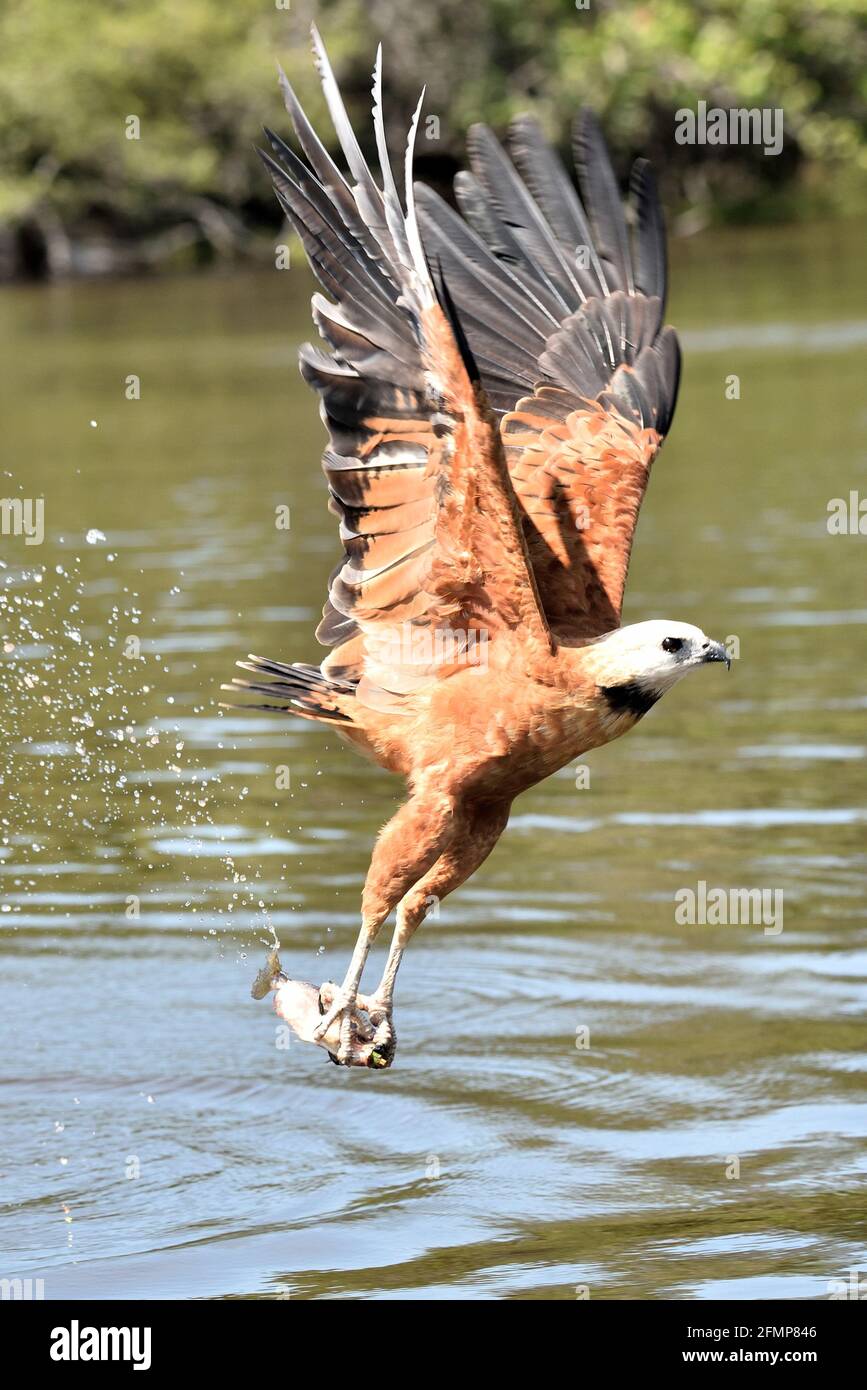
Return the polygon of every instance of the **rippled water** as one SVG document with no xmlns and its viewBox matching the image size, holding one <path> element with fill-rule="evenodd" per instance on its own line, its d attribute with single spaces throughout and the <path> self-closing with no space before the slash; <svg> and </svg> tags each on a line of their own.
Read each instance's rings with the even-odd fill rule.
<svg viewBox="0 0 867 1390">
<path fill-rule="evenodd" d="M 828 499 L 867 491 L 864 444 L 867 317 L 860 260 L 863 228 L 815 228 L 706 236 L 674 247 L 672 318 L 683 328 L 687 367 L 677 421 L 642 513 L 625 618 L 674 616 L 741 643 L 731 674 L 713 667 L 680 686 L 626 740 L 588 756 L 589 787 L 570 769 L 522 797 L 499 850 L 412 943 L 398 981 L 398 1062 L 388 1074 L 346 1073 L 306 1044 L 280 1049 L 273 1014 L 248 996 L 272 922 L 290 973 L 314 980 L 342 976 L 356 929 L 359 893 L 373 836 L 400 799 L 399 783 L 358 759 L 328 732 L 271 716 L 220 713 L 218 687 L 247 650 L 296 660 L 316 657 L 312 631 L 338 547 L 317 464 L 322 431 L 293 359 L 307 334 L 307 273 L 8 290 L 2 298 L 4 493 L 45 498 L 45 544 L 2 536 L 2 849 L 3 1274 L 44 1278 L 46 1296 L 573 1298 L 586 1285 L 592 1298 L 827 1297 L 827 1281 L 865 1262 L 865 655 L 864 538 L 827 534 Z M 783 892 L 782 927 L 679 925 L 674 895 L 699 883 Z M 292 507 L 289 533 L 274 526 L 278 506 Z M 125 399 L 128 376 L 140 377 L 141 400 Z M 279 768 L 289 768 L 292 791 L 276 790 Z M 730 375 L 740 377 L 740 399 L 725 399 Z"/>
</svg>

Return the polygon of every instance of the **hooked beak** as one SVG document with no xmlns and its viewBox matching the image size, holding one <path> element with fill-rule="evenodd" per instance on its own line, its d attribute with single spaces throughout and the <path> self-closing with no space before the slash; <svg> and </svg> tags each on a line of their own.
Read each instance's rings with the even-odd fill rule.
<svg viewBox="0 0 867 1390">
<path fill-rule="evenodd" d="M 708 642 L 702 649 L 702 663 L 721 662 L 725 662 L 727 669 L 730 669 L 731 661 L 727 651 L 723 644 L 718 642 Z"/>
</svg>

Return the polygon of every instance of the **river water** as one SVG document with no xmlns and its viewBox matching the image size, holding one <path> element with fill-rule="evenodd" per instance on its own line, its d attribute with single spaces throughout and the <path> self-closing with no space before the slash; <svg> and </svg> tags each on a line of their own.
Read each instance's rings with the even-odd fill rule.
<svg viewBox="0 0 867 1390">
<path fill-rule="evenodd" d="M 523 796 L 495 855 L 412 942 L 397 987 L 397 1064 L 385 1075 L 335 1069 L 320 1049 L 282 1039 L 269 1006 L 248 996 L 273 925 L 291 974 L 316 981 L 342 977 L 357 927 L 359 893 L 374 834 L 399 802 L 401 787 L 322 729 L 274 716 L 219 711 L 219 685 L 245 653 L 318 660 L 312 632 L 339 547 L 318 464 L 322 427 L 294 363 L 298 343 L 309 335 L 307 270 L 5 290 L 0 301 L 4 493 L 45 499 L 43 544 L 3 535 L 1 908 L 3 1277 L 42 1278 L 46 1297 L 520 1298 L 699 1299 L 822 1298 L 865 1259 L 865 832 L 867 824 L 864 537 L 828 533 L 828 501 L 867 491 L 863 229 L 855 225 L 709 233 L 673 247 L 671 319 L 684 331 L 685 373 L 675 431 L 658 461 L 639 527 L 624 619 L 664 616 L 695 622 L 739 651 L 730 673 L 714 666 L 683 683 L 630 736 Z M 777 909 L 766 924 L 692 925 L 677 920 L 677 894 L 701 885 L 764 890 Z"/>
</svg>

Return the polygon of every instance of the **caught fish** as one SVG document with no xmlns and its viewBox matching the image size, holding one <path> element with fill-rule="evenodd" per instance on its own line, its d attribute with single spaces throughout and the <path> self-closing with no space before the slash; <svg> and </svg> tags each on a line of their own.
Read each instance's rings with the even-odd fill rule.
<svg viewBox="0 0 867 1390">
<path fill-rule="evenodd" d="M 282 970 L 279 959 L 278 949 L 276 945 L 269 954 L 265 965 L 258 973 L 251 988 L 251 996 L 258 1000 L 264 998 L 272 988 L 277 988 L 277 982 L 286 981 L 288 978 Z"/>
<path fill-rule="evenodd" d="M 318 988 L 309 983 L 290 979 L 282 969 L 276 945 L 271 951 L 251 986 L 251 994 L 254 999 L 264 999 L 269 992 L 274 992 L 274 1010 L 301 1040 L 318 1044 L 327 1050 L 332 1061 L 336 1063 L 340 1042 L 340 1021 L 336 1018 L 322 1037 L 315 1037 L 315 1031 L 334 999 L 338 987 L 329 981 Z M 347 1065 L 381 1069 L 389 1066 L 395 1051 L 393 1031 L 372 1009 L 366 996 L 359 995 L 352 1019 L 352 1034 Z"/>
</svg>

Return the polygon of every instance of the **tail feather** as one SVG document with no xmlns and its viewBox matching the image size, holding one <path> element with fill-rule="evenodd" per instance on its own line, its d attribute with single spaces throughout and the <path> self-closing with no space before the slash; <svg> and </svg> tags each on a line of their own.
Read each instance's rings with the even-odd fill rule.
<svg viewBox="0 0 867 1390">
<path fill-rule="evenodd" d="M 242 694 L 260 694 L 268 697 L 268 703 L 224 702 L 226 707 L 251 709 L 294 714 L 307 718 L 335 724 L 349 724 L 353 723 L 354 683 L 328 676 L 318 667 L 300 663 L 288 664 L 250 654 L 249 660 L 236 663 L 240 668 L 252 673 L 260 679 L 250 680 L 238 676 L 221 688 L 236 695 Z"/>
</svg>

